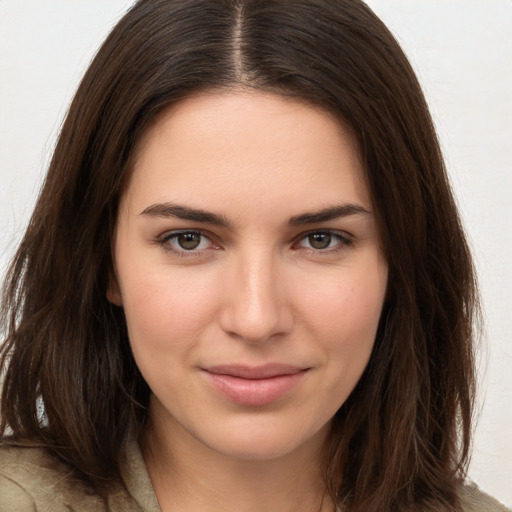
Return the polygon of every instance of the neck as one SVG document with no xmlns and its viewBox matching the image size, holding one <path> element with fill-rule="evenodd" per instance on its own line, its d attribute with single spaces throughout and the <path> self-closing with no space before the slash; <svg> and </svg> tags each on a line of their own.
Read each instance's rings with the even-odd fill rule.
<svg viewBox="0 0 512 512">
<path fill-rule="evenodd" d="M 310 446 L 302 446 L 294 452 L 271 460 L 249 460 L 231 457 L 208 448 L 199 441 L 177 429 L 163 431 L 153 423 L 149 423 L 142 444 L 142 449 L 147 468 L 162 512 L 190 512 L 200 510 L 204 512 L 262 512 L 333 512 L 335 508 L 326 491 L 320 468 L 319 455 L 321 444 L 318 439 L 311 440 Z"/>
</svg>

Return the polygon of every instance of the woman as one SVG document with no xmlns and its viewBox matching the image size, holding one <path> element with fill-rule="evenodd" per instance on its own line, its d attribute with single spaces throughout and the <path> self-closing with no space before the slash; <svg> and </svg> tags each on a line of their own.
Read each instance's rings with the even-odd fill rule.
<svg viewBox="0 0 512 512">
<path fill-rule="evenodd" d="M 68 113 L 32 220 L 13 262 L 3 296 L 4 347 L 0 471 L 0 510 L 264 510 L 269 511 L 504 510 L 498 503 L 463 483 L 469 452 L 474 383 L 473 320 L 478 305 L 472 263 L 451 194 L 430 116 L 414 73 L 391 34 L 362 2 L 343 0 L 139 0 L 114 29 L 88 69 Z"/>
</svg>

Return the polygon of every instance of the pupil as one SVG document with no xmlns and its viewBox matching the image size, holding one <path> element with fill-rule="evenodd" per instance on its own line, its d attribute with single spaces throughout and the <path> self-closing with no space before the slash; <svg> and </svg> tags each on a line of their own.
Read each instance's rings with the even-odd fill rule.
<svg viewBox="0 0 512 512">
<path fill-rule="evenodd" d="M 200 242 L 200 236 L 196 233 L 183 233 L 178 236 L 178 243 L 180 247 L 187 250 L 191 250 L 195 249 L 199 246 Z"/>
<path fill-rule="evenodd" d="M 312 247 L 316 249 L 323 249 L 328 248 L 330 244 L 332 239 L 332 235 L 325 233 L 317 233 L 315 234 L 309 235 L 309 242 Z"/>
</svg>

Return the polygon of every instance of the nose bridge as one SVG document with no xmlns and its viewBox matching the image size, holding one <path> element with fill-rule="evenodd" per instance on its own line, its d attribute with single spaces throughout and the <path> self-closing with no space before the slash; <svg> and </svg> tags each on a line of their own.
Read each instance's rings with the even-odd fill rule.
<svg viewBox="0 0 512 512">
<path fill-rule="evenodd" d="M 237 255 L 233 264 L 233 272 L 229 275 L 230 283 L 226 283 L 227 295 L 222 316 L 222 326 L 224 330 L 245 340 L 251 342 L 263 341 L 273 336 L 287 332 L 291 327 L 292 317 L 290 309 L 286 299 L 285 289 L 279 275 L 280 271 L 280 261 L 270 248 L 256 244 Z"/>
</svg>

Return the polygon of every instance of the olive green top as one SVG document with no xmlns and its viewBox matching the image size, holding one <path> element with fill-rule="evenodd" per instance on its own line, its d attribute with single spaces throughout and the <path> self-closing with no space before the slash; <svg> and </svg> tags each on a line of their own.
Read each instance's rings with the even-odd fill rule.
<svg viewBox="0 0 512 512">
<path fill-rule="evenodd" d="M 160 508 L 141 454 L 138 444 L 134 442 L 128 445 L 123 461 L 122 473 L 124 486 L 112 491 L 105 500 L 92 493 L 80 482 L 66 475 L 66 468 L 45 451 L 37 448 L 26 448 L 0 447 L 0 512 L 161 512 Z M 465 486 L 461 491 L 464 512 L 508 512 L 506 508 L 474 486 Z"/>
</svg>

